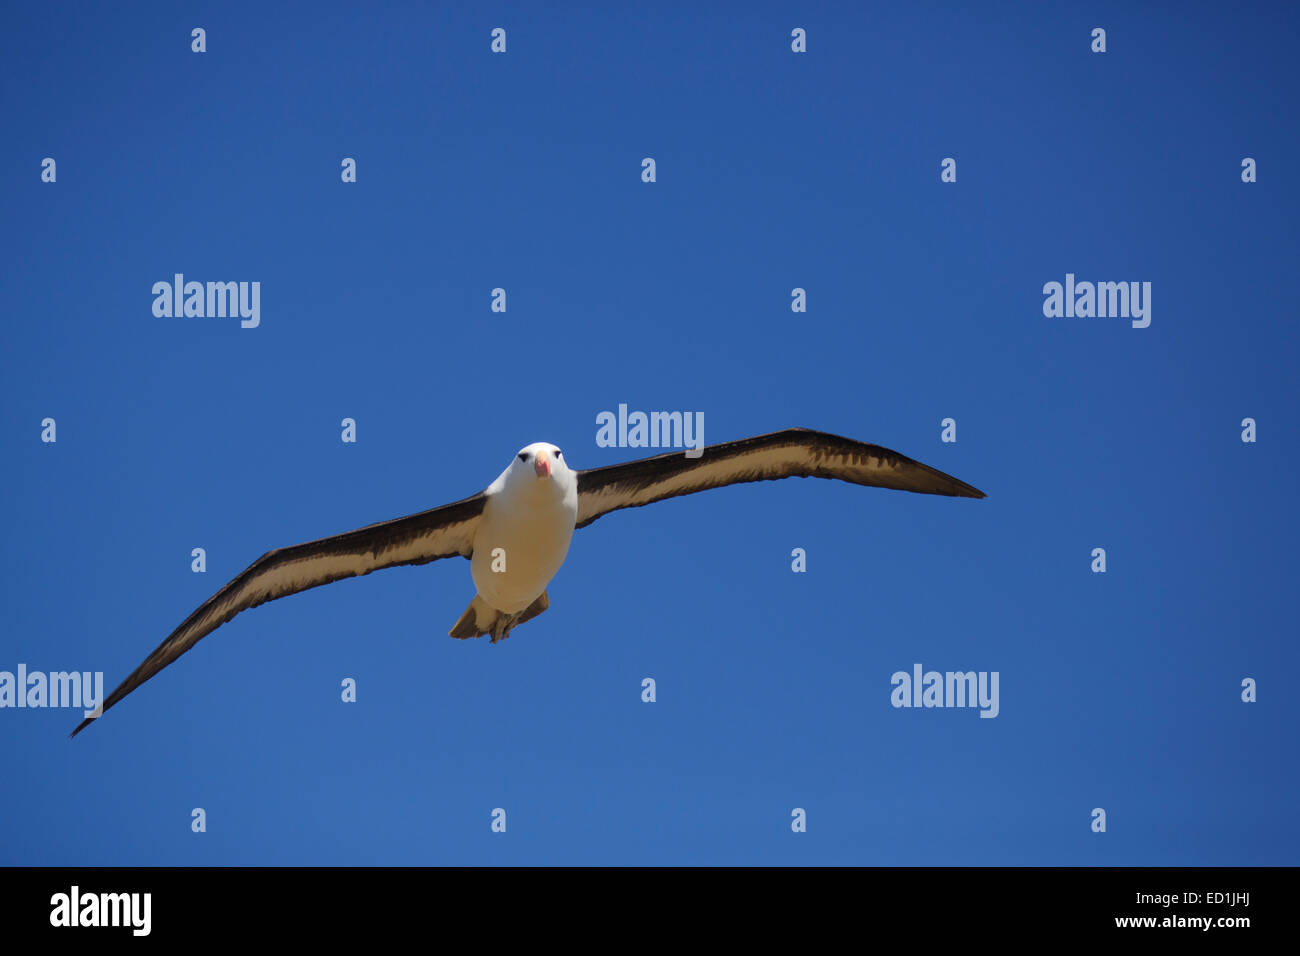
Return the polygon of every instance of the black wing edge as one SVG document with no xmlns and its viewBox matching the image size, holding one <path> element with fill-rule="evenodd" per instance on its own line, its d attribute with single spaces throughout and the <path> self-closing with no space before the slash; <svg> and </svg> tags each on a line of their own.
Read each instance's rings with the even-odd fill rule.
<svg viewBox="0 0 1300 956">
<path fill-rule="evenodd" d="M 192 612 L 102 703 L 98 716 L 85 718 L 68 736 L 73 739 L 126 696 L 167 667 L 201 640 L 240 613 L 273 600 L 359 574 L 351 573 L 328 576 L 306 587 L 267 596 L 243 606 L 237 606 L 223 615 L 208 629 L 186 643 L 187 629 L 201 618 L 214 605 L 262 573 L 283 563 L 330 554 L 378 554 L 384 548 L 399 546 L 439 526 L 462 522 L 480 514 L 487 496 L 481 492 L 473 496 L 416 514 L 377 523 L 337 535 L 267 552 Z M 391 567 L 423 564 L 462 553 L 458 551 L 378 566 L 370 571 Z M 174 641 L 183 645 L 177 650 L 172 646 Z"/>
</svg>

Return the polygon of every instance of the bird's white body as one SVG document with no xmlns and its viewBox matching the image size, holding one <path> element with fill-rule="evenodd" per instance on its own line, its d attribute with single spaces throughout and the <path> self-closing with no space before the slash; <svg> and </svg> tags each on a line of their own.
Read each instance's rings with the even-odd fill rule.
<svg viewBox="0 0 1300 956">
<path fill-rule="evenodd" d="M 576 523 L 578 508 L 577 478 L 554 445 L 537 442 L 522 450 L 512 463 L 486 490 L 487 498 L 475 538 L 471 569 L 478 595 L 493 608 L 507 615 L 524 611 L 544 591 L 565 560 Z M 539 473 L 545 463 L 549 474 Z"/>
</svg>

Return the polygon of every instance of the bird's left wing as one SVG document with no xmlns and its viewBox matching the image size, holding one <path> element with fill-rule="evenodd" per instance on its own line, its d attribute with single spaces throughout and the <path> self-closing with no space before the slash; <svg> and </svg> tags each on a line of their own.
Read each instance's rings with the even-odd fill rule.
<svg viewBox="0 0 1300 956">
<path fill-rule="evenodd" d="M 732 484 L 797 477 L 836 479 L 857 484 L 947 496 L 985 498 L 984 493 L 960 480 L 886 448 L 827 433 L 801 428 L 792 429 L 705 447 L 700 458 L 687 458 L 681 451 L 579 472 L 577 528 L 584 527 L 611 511 L 650 504 L 659 500 Z"/>
<path fill-rule="evenodd" d="M 268 552 L 199 607 L 130 674 L 103 702 L 100 715 L 179 657 L 205 636 L 241 612 L 272 600 L 349 577 L 368 574 L 376 570 L 403 565 L 417 565 L 456 555 L 471 557 L 476 529 L 487 496 L 482 493 L 441 507 L 326 538 Z M 72 733 L 73 738 L 96 718 L 86 718 Z"/>
</svg>

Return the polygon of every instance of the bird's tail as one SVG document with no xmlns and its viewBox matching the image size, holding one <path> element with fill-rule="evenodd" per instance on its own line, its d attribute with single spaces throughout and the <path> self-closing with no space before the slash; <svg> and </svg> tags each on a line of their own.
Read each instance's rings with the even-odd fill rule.
<svg viewBox="0 0 1300 956">
<path fill-rule="evenodd" d="M 524 611 L 513 614 L 501 612 L 487 604 L 480 595 L 476 595 L 458 621 L 449 632 L 449 636 L 459 639 L 474 638 L 492 634 L 493 643 L 508 636 L 510 630 L 544 612 L 549 606 L 549 598 L 544 590 Z"/>
</svg>

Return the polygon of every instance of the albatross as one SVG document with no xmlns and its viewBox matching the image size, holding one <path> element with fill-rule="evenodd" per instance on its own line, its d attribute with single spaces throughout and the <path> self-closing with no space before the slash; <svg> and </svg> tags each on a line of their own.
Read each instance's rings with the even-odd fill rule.
<svg viewBox="0 0 1300 956">
<path fill-rule="evenodd" d="M 87 718 L 71 733 L 72 737 L 223 624 L 241 612 L 264 603 L 339 580 L 401 565 L 418 565 L 453 556 L 469 558 L 476 595 L 448 634 L 461 640 L 489 635 L 493 644 L 508 637 L 512 629 L 548 610 L 547 587 L 567 556 L 573 533 L 611 512 L 733 484 L 798 477 L 835 479 L 860 485 L 954 497 L 985 498 L 983 491 L 887 448 L 805 428 L 791 429 L 709 446 L 696 458 L 677 452 L 586 470 L 572 470 L 557 445 L 539 441 L 521 449 L 503 472 L 483 492 L 437 508 L 264 554 L 195 610 L 109 695 L 96 715 Z"/>
</svg>

